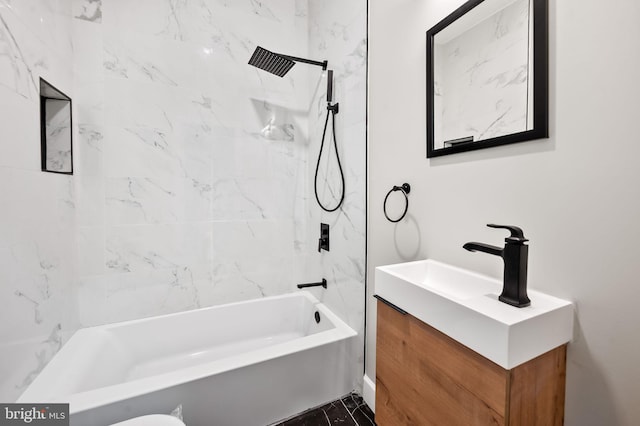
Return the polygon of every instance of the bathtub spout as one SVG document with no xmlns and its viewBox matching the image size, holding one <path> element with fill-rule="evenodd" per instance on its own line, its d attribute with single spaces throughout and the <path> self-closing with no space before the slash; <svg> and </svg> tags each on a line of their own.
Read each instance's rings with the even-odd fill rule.
<svg viewBox="0 0 640 426">
<path fill-rule="evenodd" d="M 311 283 L 302 284 L 298 284 L 297 287 L 300 289 L 304 288 L 311 287 L 321 286 L 326 289 L 327 287 L 327 283 L 326 279 L 323 278 L 321 282 Z"/>
</svg>

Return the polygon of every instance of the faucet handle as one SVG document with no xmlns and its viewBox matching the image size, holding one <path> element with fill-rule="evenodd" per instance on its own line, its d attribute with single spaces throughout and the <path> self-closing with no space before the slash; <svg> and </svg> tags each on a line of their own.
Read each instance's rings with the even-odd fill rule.
<svg viewBox="0 0 640 426">
<path fill-rule="evenodd" d="M 510 231 L 511 235 L 505 239 L 505 242 L 522 243 L 530 241 L 524 237 L 523 231 L 520 227 L 507 225 L 487 224 L 487 226 L 493 228 L 506 229 Z"/>
</svg>

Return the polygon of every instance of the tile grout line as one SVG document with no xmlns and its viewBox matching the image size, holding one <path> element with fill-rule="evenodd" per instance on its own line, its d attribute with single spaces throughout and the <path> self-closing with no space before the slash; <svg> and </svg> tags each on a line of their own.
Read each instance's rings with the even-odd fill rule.
<svg viewBox="0 0 640 426">
<path fill-rule="evenodd" d="M 364 400 L 361 401 L 363 402 L 358 404 L 353 396 L 353 394 L 349 395 L 352 399 L 357 405 L 355 409 L 353 410 L 354 414 L 356 410 L 358 410 L 368 419 L 371 424 L 371 425 L 375 426 L 375 421 L 367 414 L 365 410 L 362 409 L 363 406 L 370 410 L 370 409 Z M 365 426 L 363 425 L 359 425 L 358 423 L 358 426 Z"/>
<path fill-rule="evenodd" d="M 325 410 L 323 408 L 322 410 L 323 414 L 324 414 L 327 421 L 328 426 L 331 426 L 331 422 Z"/>
<path fill-rule="evenodd" d="M 359 408 L 367 404 L 363 404 L 357 407 L 361 410 L 359 411 L 370 421 L 371 425 L 376 425 L 374 420 L 370 418 L 366 412 Z M 367 408 L 369 408 L 368 405 Z"/>
<path fill-rule="evenodd" d="M 355 419 L 349 409 L 347 408 L 342 399 L 340 399 L 340 402 L 343 406 L 347 412 L 354 422 L 355 425 L 358 426 L 359 426 L 359 424 Z"/>
</svg>

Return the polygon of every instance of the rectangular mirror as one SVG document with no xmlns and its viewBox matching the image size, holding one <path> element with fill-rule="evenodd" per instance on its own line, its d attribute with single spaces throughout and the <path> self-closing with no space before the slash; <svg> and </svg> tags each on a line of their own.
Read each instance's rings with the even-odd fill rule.
<svg viewBox="0 0 640 426">
<path fill-rule="evenodd" d="M 470 0 L 427 32 L 427 158 L 548 137 L 548 43 L 547 0 Z"/>
<path fill-rule="evenodd" d="M 53 86 L 41 78 L 40 83 L 40 116 L 41 138 L 41 165 L 42 171 L 67 174 L 73 174 L 72 136 L 71 99 Z"/>
</svg>

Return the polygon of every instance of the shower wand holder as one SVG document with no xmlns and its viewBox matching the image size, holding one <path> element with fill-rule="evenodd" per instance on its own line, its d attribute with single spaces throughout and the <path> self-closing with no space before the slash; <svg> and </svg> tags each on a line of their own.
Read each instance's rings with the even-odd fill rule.
<svg viewBox="0 0 640 426">
<path fill-rule="evenodd" d="M 329 103 L 327 105 L 327 111 L 329 111 L 333 113 L 335 115 L 339 113 L 339 103 L 334 103 L 336 104 L 332 105 Z"/>
</svg>

